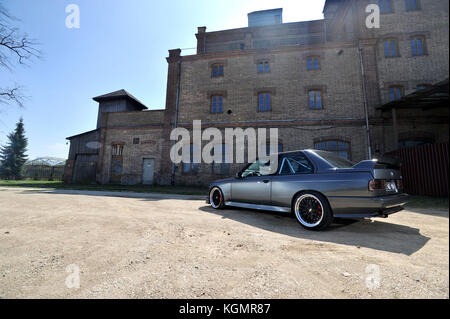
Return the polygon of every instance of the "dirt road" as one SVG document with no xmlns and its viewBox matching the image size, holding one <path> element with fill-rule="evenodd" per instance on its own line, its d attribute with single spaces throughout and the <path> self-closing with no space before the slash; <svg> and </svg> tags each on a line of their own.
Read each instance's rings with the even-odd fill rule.
<svg viewBox="0 0 450 319">
<path fill-rule="evenodd" d="M 312 232 L 302 229 L 293 218 L 284 215 L 235 209 L 214 211 L 201 200 L 154 198 L 133 198 L 94 196 L 88 192 L 73 194 L 48 191 L 0 189 L 0 298 L 275 298 L 449 298 L 449 211 L 431 210 L 403 211 L 388 218 L 347 224 L 335 224 L 326 232 Z"/>
</svg>

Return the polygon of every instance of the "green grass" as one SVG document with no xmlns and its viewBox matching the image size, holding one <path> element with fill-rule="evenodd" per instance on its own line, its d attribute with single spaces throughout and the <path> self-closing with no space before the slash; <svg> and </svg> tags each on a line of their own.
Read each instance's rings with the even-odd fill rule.
<svg viewBox="0 0 450 319">
<path fill-rule="evenodd" d="M 449 198 L 447 197 L 440 197 L 418 196 L 411 196 L 407 205 L 406 204 L 406 208 L 426 208 L 449 209 Z"/>
<path fill-rule="evenodd" d="M 37 188 L 51 189 L 84 190 L 107 191 L 129 192 L 150 193 L 178 194 L 183 195 L 203 195 L 207 194 L 207 187 L 177 186 L 130 185 L 117 185 L 109 184 L 105 185 L 91 184 L 66 184 L 60 181 L 50 181 L 28 180 L 12 181 L 0 180 L 0 187 L 14 187 Z"/>
</svg>

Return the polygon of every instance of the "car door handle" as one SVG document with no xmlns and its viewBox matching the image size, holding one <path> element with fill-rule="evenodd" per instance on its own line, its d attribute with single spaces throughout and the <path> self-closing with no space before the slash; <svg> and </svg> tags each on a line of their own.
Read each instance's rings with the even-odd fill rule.
<svg viewBox="0 0 450 319">
<path fill-rule="evenodd" d="M 263 183 L 269 183 L 271 181 L 269 180 L 263 180 Z"/>
</svg>

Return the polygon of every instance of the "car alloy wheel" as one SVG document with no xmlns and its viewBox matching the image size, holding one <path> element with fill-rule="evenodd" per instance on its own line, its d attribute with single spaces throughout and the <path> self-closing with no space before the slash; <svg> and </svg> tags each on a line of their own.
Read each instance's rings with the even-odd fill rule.
<svg viewBox="0 0 450 319">
<path fill-rule="evenodd" d="M 223 200 L 223 196 L 221 190 L 217 187 L 213 187 L 210 192 L 209 196 L 209 200 L 212 207 L 216 209 L 218 209 L 223 208 L 224 204 Z"/>
<path fill-rule="evenodd" d="M 313 228 L 318 227 L 321 223 L 324 217 L 325 213 L 323 205 L 319 198 L 311 194 L 303 194 L 297 198 L 295 203 L 294 210 L 296 217 L 300 223 L 304 226 L 308 228 Z"/>
</svg>

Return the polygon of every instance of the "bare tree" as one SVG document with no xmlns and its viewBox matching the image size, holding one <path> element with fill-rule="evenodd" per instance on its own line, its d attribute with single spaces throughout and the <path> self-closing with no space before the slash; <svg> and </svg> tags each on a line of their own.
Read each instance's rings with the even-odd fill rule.
<svg viewBox="0 0 450 319">
<path fill-rule="evenodd" d="M 18 19 L 12 16 L 4 6 L 0 3 L 0 69 L 4 69 L 11 71 L 17 65 L 27 65 L 28 62 L 34 59 L 41 59 L 41 53 L 38 48 L 39 44 L 34 40 L 29 38 L 27 34 L 20 31 L 19 28 L 12 26 L 19 21 Z M 0 103 L 5 104 L 15 103 L 22 108 L 25 97 L 21 86 L 16 84 L 11 87 L 5 87 L 0 83 Z"/>
</svg>

